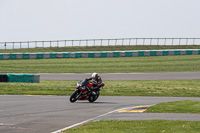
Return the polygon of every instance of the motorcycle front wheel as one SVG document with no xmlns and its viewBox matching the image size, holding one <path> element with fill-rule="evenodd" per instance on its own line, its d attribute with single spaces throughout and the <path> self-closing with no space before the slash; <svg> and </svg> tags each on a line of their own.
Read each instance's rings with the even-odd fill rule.
<svg viewBox="0 0 200 133">
<path fill-rule="evenodd" d="M 78 100 L 80 96 L 80 90 L 76 90 L 70 97 L 70 102 L 72 102 L 72 103 Z"/>
</svg>

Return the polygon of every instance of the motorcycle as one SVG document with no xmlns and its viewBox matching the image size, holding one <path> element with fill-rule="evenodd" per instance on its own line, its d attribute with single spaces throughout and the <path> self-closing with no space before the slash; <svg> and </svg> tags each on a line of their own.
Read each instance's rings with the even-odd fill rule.
<svg viewBox="0 0 200 133">
<path fill-rule="evenodd" d="M 102 83 L 101 85 L 98 85 L 98 89 L 97 89 L 90 91 L 91 89 L 92 87 L 93 89 L 94 83 L 92 83 L 87 80 L 83 80 L 79 82 L 78 81 L 76 88 L 77 88 L 74 93 L 70 96 L 70 102 L 72 102 L 72 103 L 78 100 L 88 100 L 89 102 L 93 102 L 97 100 L 99 96 L 101 88 L 102 89 L 104 88 L 102 87 L 106 84 Z"/>
</svg>

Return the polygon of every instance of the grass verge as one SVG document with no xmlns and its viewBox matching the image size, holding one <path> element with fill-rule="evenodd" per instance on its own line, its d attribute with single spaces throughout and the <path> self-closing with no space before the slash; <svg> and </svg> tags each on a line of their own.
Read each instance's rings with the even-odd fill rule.
<svg viewBox="0 0 200 133">
<path fill-rule="evenodd" d="M 85 124 L 77 128 L 70 129 L 63 132 L 64 133 L 103 133 L 149 133 L 193 133 L 199 133 L 200 131 L 200 122 L 198 121 L 179 121 L 159 120 L 146 120 L 126 121 L 122 121 L 116 120 L 114 121 L 99 121 Z"/>
<path fill-rule="evenodd" d="M 92 46 L 70 47 L 58 47 L 40 48 L 34 48 L 12 49 L 0 49 L 0 53 L 24 53 L 45 52 L 67 52 L 84 51 L 115 51 L 132 50 L 151 50 L 168 49 L 200 49 L 200 45 L 187 45 L 189 46 L 183 45 L 173 45 L 175 46 L 169 45 L 137 45 L 127 46 L 123 46 L 117 45 L 119 46 Z"/>
<path fill-rule="evenodd" d="M 104 89 L 101 91 L 101 95 L 114 96 L 163 96 L 184 97 L 200 97 L 200 80 L 153 80 L 151 81 L 147 80 L 145 81 L 104 81 L 105 85 Z M 76 84 L 79 81 L 50 81 L 42 80 L 41 83 L 0 83 L 0 94 L 13 94 L 32 95 L 70 95 L 74 92 Z"/>
<path fill-rule="evenodd" d="M 149 107 L 146 112 L 151 113 L 200 113 L 200 101 L 193 101 L 189 100 L 186 100 L 182 101 L 171 102 L 165 103 L 161 103 L 154 106 Z"/>
<path fill-rule="evenodd" d="M 186 56 L 165 56 L 143 57 L 129 57 L 107 58 L 92 58 L 60 59 L 50 59 L 28 60 L 1 60 L 0 63 L 0 73 L 90 73 L 94 72 L 103 73 L 122 73 L 155 72 L 191 72 L 200 71 L 200 56 L 198 55 L 188 55 Z"/>
</svg>

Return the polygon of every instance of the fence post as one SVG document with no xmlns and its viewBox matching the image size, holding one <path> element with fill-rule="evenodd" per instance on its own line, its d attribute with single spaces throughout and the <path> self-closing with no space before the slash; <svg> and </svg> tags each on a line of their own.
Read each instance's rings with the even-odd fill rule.
<svg viewBox="0 0 200 133">
<path fill-rule="evenodd" d="M 166 39 L 165 37 L 164 45 L 166 45 Z"/>
<path fill-rule="evenodd" d="M 159 38 L 157 38 L 157 46 L 159 43 Z"/>
<path fill-rule="evenodd" d="M 174 39 L 172 37 L 172 46 L 173 44 Z"/>
<path fill-rule="evenodd" d="M 81 40 L 79 40 L 79 48 L 81 45 Z"/>
<path fill-rule="evenodd" d="M 101 47 L 102 45 L 102 38 L 101 40 Z"/>
<path fill-rule="evenodd" d="M 181 43 L 181 38 L 179 38 L 179 46 Z"/>
<path fill-rule="evenodd" d="M 50 48 L 51 46 L 51 40 L 50 42 Z"/>
<path fill-rule="evenodd" d="M 122 47 L 124 43 L 124 39 L 122 39 Z"/>
<path fill-rule="evenodd" d="M 37 46 L 37 42 L 35 42 L 35 49 Z"/>
<path fill-rule="evenodd" d="M 5 47 L 5 51 L 6 49 L 6 41 L 4 45 Z"/>
<path fill-rule="evenodd" d="M 72 48 L 73 46 L 73 39 L 72 41 Z"/>
<path fill-rule="evenodd" d="M 150 45 L 152 45 L 152 38 L 150 38 Z"/>
<path fill-rule="evenodd" d="M 20 43 L 20 50 L 21 48 L 21 41 Z"/>
<path fill-rule="evenodd" d="M 145 43 L 145 38 L 143 38 L 143 46 Z"/>
<path fill-rule="evenodd" d="M 94 41 L 94 46 L 96 46 L 95 43 L 95 38 Z"/>
<path fill-rule="evenodd" d="M 117 38 L 115 41 L 115 47 L 117 44 Z"/>
<path fill-rule="evenodd" d="M 66 46 L 66 39 L 65 41 L 65 48 Z"/>
<path fill-rule="evenodd" d="M 29 48 L 29 41 L 28 43 L 28 50 Z"/>
<path fill-rule="evenodd" d="M 14 48 L 14 41 L 13 43 L 13 50 Z"/>
<path fill-rule="evenodd" d="M 137 44 L 138 38 L 136 38 L 136 46 Z"/>
<path fill-rule="evenodd" d="M 195 38 L 193 38 L 193 45 L 195 45 Z"/>
<path fill-rule="evenodd" d="M 129 37 L 129 47 L 131 43 L 131 39 Z"/>
<path fill-rule="evenodd" d="M 44 47 L 44 41 L 42 42 L 43 44 L 43 49 Z"/>
<path fill-rule="evenodd" d="M 188 45 L 188 37 L 186 40 L 186 45 Z"/>
<path fill-rule="evenodd" d="M 108 41 L 108 45 L 109 47 L 110 40 L 109 38 Z"/>
<path fill-rule="evenodd" d="M 88 40 L 86 40 L 86 46 L 88 46 Z"/>
</svg>

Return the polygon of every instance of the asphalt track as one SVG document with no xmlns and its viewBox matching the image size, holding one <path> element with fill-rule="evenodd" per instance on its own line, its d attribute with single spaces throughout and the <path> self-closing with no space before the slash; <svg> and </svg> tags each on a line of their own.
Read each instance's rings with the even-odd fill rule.
<svg viewBox="0 0 200 133">
<path fill-rule="evenodd" d="M 102 77 L 103 80 L 179 80 L 196 79 L 200 79 L 200 72 L 177 72 L 171 73 L 171 72 L 169 73 L 102 73 L 98 74 Z M 81 80 L 89 77 L 92 75 L 89 73 L 39 73 L 40 75 L 40 79 L 43 80 Z"/>
<path fill-rule="evenodd" d="M 200 101 L 200 98 L 180 97 L 156 97 L 124 96 L 100 96 L 98 100 L 94 103 L 90 103 L 87 101 L 79 101 L 75 103 L 69 103 L 69 96 L 41 96 L 5 95 L 0 95 L 0 133 L 34 133 L 38 132 L 47 133 L 56 131 L 60 131 L 60 129 L 65 129 L 71 126 L 72 128 L 76 124 L 82 122 L 88 122 L 96 120 L 139 120 L 154 119 L 177 120 L 181 120 L 200 121 L 199 114 L 188 114 L 158 113 L 120 113 L 115 111 L 115 110 L 123 108 L 138 106 L 143 105 L 152 105 L 163 102 L 186 100 L 196 100 Z M 200 72 L 184 72 L 182 73 L 118 73 L 114 74 L 110 73 L 104 73 L 100 74 L 103 80 L 173 80 L 196 79 L 200 79 Z M 42 80 L 80 80 L 88 77 L 92 74 L 84 73 L 86 74 L 70 74 L 62 73 L 57 74 L 53 73 L 54 74 L 40 74 Z"/>
<path fill-rule="evenodd" d="M 127 120 L 150 119 L 182 120 L 200 121 L 199 114 L 165 114 L 129 113 L 120 113 L 115 111 L 111 113 L 108 112 L 119 109 L 128 107 L 132 107 L 142 105 L 152 105 L 163 102 L 175 101 L 184 100 L 196 100 L 200 101 L 200 98 L 178 97 L 158 97 L 124 96 L 100 96 L 98 100 L 94 103 L 90 103 L 87 101 L 79 101 L 75 103 L 69 103 L 69 96 L 39 96 L 7 95 L 0 95 L 0 133 L 47 133 L 56 131 L 75 124 L 86 120 L 86 122 L 98 120 L 104 120 L 111 119 L 118 120 L 116 119 Z"/>
</svg>

